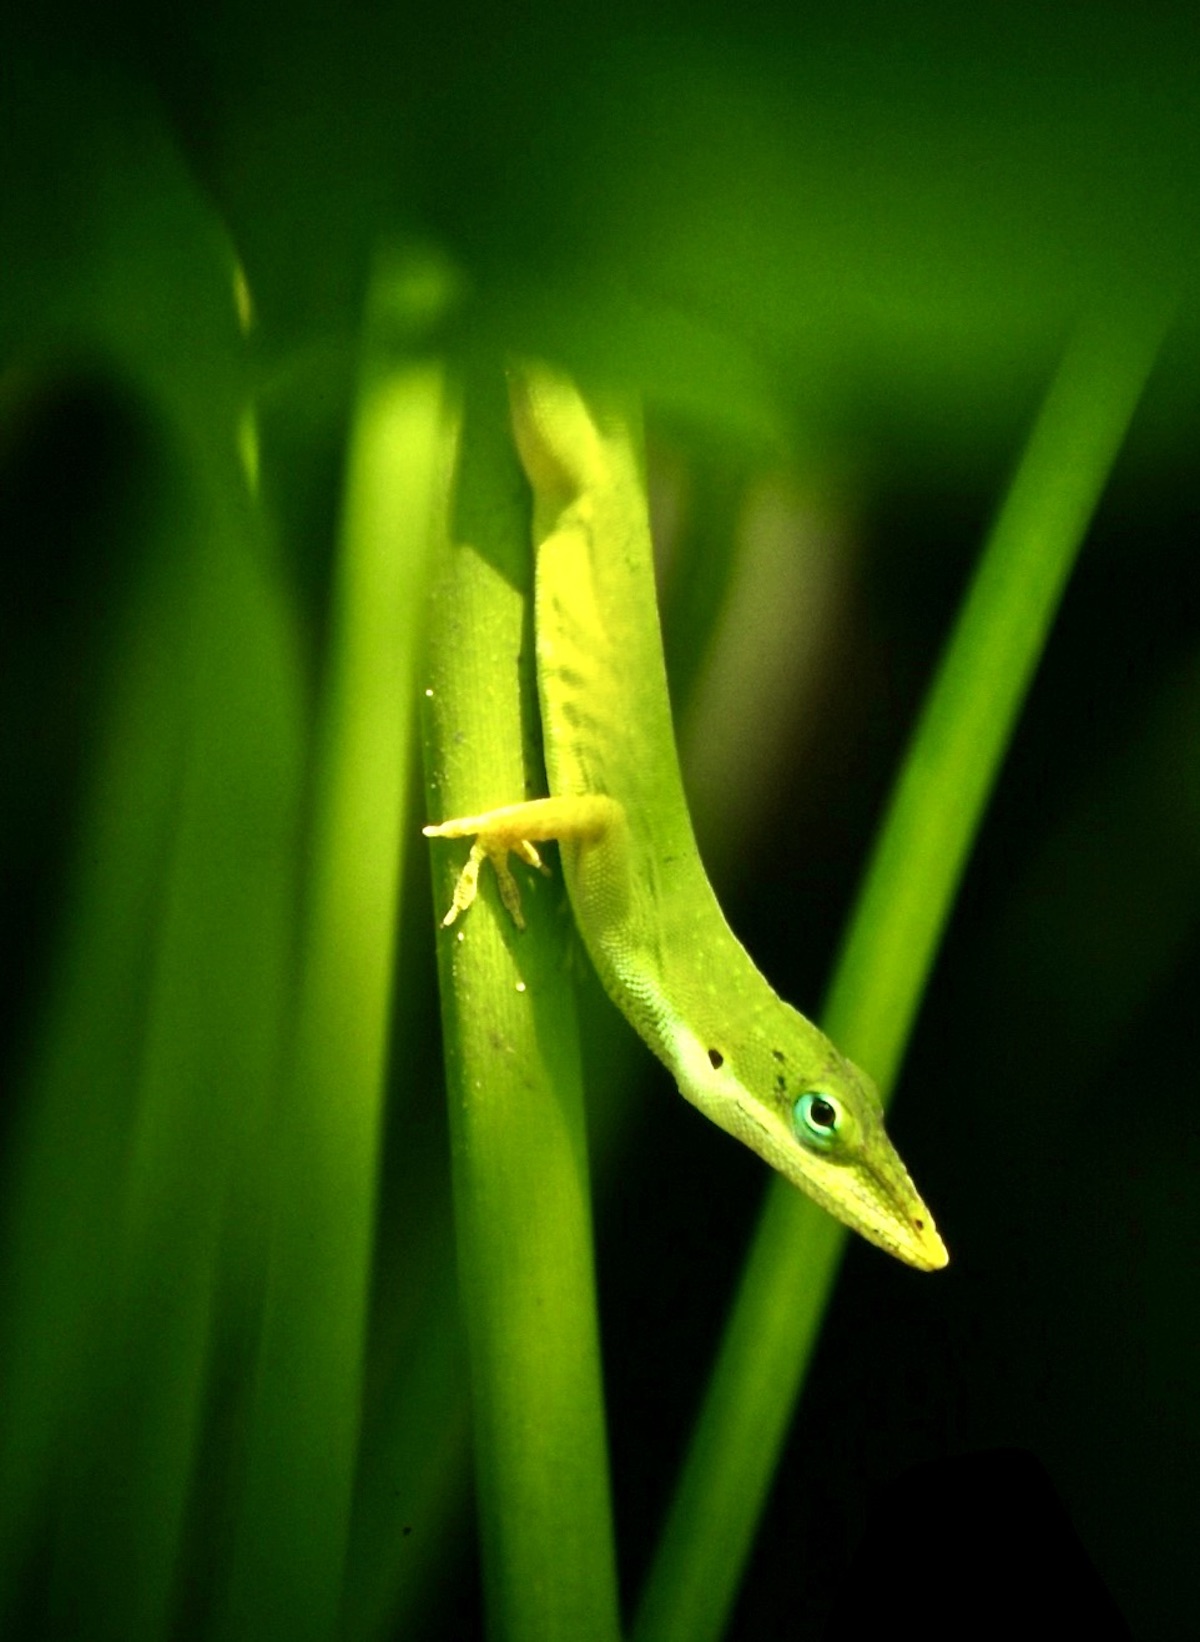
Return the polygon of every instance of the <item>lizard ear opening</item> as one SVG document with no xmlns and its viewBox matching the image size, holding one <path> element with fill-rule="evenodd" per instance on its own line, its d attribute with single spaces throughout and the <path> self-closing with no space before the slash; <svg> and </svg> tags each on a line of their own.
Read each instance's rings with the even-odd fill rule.
<svg viewBox="0 0 1200 1642">
<path fill-rule="evenodd" d="M 714 1070 L 719 1070 L 724 1063 L 724 1057 L 720 1051 L 715 1048 L 708 1048 L 707 1055 L 710 1063 Z"/>
</svg>

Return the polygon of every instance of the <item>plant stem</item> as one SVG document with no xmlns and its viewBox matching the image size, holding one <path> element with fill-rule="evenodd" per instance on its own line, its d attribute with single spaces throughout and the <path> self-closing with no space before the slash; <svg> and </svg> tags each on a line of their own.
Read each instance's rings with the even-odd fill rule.
<svg viewBox="0 0 1200 1642">
<path fill-rule="evenodd" d="M 566 974 L 562 880 L 539 880 L 519 867 L 528 928 L 521 934 L 500 905 L 488 870 L 477 902 L 453 929 L 438 932 L 459 1272 L 471 1378 L 477 1487 L 489 1637 L 506 1642 L 616 1642 L 618 1614 L 593 1267 L 585 1126 L 574 1005 Z M 456 532 L 432 605 L 426 751 L 431 815 L 438 820 L 522 797 L 540 778 L 525 726 L 534 723 L 528 617 L 528 521 L 502 400 L 480 396 L 464 440 Z M 434 845 L 437 915 L 446 910 L 466 846 Z"/>
</svg>

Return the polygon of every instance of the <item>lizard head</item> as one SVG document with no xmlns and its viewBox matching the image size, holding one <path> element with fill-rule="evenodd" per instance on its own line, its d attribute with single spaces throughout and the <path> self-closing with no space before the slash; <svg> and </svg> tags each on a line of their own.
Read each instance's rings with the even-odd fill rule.
<svg viewBox="0 0 1200 1642">
<path fill-rule="evenodd" d="M 923 1271 L 944 1268 L 950 1256 L 885 1129 L 882 1108 L 872 1080 L 838 1052 L 813 1025 L 776 997 L 763 1028 L 739 1034 L 734 1045 L 676 1041 L 683 1052 L 675 1068 L 682 1092 L 719 1125 L 738 1138 L 841 1222 L 903 1261 Z"/>
</svg>

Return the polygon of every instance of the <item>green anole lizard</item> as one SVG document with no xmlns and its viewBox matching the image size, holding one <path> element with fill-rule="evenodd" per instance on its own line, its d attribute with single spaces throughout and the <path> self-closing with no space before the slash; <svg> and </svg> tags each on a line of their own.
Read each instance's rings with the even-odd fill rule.
<svg viewBox="0 0 1200 1642">
<path fill-rule="evenodd" d="M 483 859 L 492 860 L 504 905 L 522 927 L 519 893 L 506 859 L 510 853 L 540 868 L 536 844 L 556 839 L 575 919 L 605 990 L 672 1074 L 685 1097 L 845 1224 L 912 1266 L 933 1271 L 948 1263 L 945 1246 L 886 1133 L 875 1087 L 817 1028 L 773 992 L 724 919 L 697 852 L 676 752 L 658 617 L 645 489 L 636 442 L 625 417 L 593 411 L 569 379 L 541 364 L 514 369 L 511 384 L 514 432 L 534 500 L 537 668 L 549 796 L 426 827 L 429 837 L 475 838 L 444 922 L 448 926 L 473 903 Z"/>
</svg>

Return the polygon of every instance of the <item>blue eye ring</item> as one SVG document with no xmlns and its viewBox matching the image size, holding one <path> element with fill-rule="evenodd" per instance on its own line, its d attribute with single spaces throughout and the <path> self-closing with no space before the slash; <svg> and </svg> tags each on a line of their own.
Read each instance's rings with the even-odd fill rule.
<svg viewBox="0 0 1200 1642">
<path fill-rule="evenodd" d="M 841 1106 L 834 1098 L 819 1091 L 808 1091 L 798 1097 L 793 1106 L 793 1123 L 800 1139 L 820 1149 L 828 1149 L 838 1141 L 843 1115 Z"/>
</svg>

